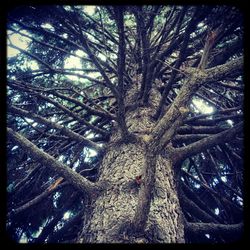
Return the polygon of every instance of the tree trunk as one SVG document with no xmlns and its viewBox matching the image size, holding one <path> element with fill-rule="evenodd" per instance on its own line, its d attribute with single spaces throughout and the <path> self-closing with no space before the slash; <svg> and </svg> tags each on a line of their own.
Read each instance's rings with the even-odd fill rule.
<svg viewBox="0 0 250 250">
<path fill-rule="evenodd" d="M 100 243 L 154 243 L 158 242 L 165 243 L 169 243 L 184 242 L 184 229 L 182 215 L 177 193 L 175 175 L 171 160 L 157 152 L 152 157 L 152 152 L 147 145 L 147 137 L 150 133 L 151 129 L 155 127 L 155 122 L 151 119 L 151 115 L 154 114 L 160 96 L 155 86 L 152 90 L 149 99 L 149 105 L 145 107 L 132 108 L 126 112 L 126 123 L 130 132 L 137 136 L 133 142 L 125 142 L 120 140 L 120 131 L 115 128 L 101 166 L 99 180 L 106 180 L 109 184 L 107 189 L 92 202 L 88 218 L 86 218 L 85 226 L 79 237 L 79 242 Z M 139 200 L 144 195 L 140 195 L 140 190 L 144 188 L 147 181 L 145 177 L 145 167 L 151 156 L 154 162 L 151 168 L 155 168 L 153 176 L 152 187 L 148 192 L 149 204 L 143 211 L 139 211 L 140 217 L 145 218 L 145 225 L 140 233 L 132 231 L 131 226 L 135 217 Z M 137 98 L 135 87 L 127 92 L 126 101 L 126 106 L 135 103 Z"/>
</svg>

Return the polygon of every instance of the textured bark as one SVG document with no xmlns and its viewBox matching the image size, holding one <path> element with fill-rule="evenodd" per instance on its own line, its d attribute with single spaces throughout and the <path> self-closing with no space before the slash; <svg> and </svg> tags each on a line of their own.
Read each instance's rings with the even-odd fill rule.
<svg viewBox="0 0 250 250">
<path fill-rule="evenodd" d="M 93 205 L 93 209 L 90 220 L 85 231 L 82 236 L 88 242 L 126 242 L 133 242 L 134 238 L 126 238 L 128 233 L 133 235 L 133 232 L 129 232 L 129 226 L 132 222 L 137 206 L 139 191 L 143 184 L 143 175 L 141 184 L 137 184 L 136 177 L 142 175 L 142 169 L 145 163 L 147 153 L 144 146 L 139 143 L 133 144 L 123 144 L 117 147 L 111 147 L 104 159 L 102 167 L 103 167 L 101 178 L 109 181 L 110 185 L 108 189 L 97 199 Z M 183 224 L 181 220 L 181 213 L 176 190 L 174 175 L 172 168 L 171 162 L 158 155 L 156 162 L 156 178 L 151 201 L 145 234 L 142 236 L 146 242 L 179 242 L 183 242 Z"/>
<path fill-rule="evenodd" d="M 243 223 L 234 224 L 228 225 L 223 224 L 205 223 L 187 223 L 185 230 L 186 228 L 186 230 L 189 234 L 198 235 L 202 233 L 211 233 L 219 235 L 223 235 L 224 237 L 228 239 L 229 242 L 234 242 L 234 241 L 242 239 L 242 233 L 244 229 L 244 227 Z"/>
<path fill-rule="evenodd" d="M 91 204 L 88 218 L 81 234 L 79 238 L 79 242 L 132 243 L 160 242 L 165 243 L 184 242 L 184 229 L 181 211 L 177 194 L 176 185 L 176 181 L 171 160 L 156 153 L 153 155 L 147 143 L 151 130 L 155 125 L 154 121 L 150 117 L 155 111 L 156 104 L 160 97 L 159 93 L 153 89 L 150 96 L 149 101 L 150 105 L 146 107 L 140 107 L 126 112 L 126 122 L 130 133 L 136 134 L 136 138 L 133 142 L 125 143 L 119 139 L 121 132 L 115 129 L 113 135 L 109 144 L 101 166 L 99 180 L 104 180 L 109 183 L 108 188 Z M 130 90 L 126 98 L 126 103 L 133 103 L 137 97 L 135 94 L 136 86 L 134 89 Z"/>
</svg>

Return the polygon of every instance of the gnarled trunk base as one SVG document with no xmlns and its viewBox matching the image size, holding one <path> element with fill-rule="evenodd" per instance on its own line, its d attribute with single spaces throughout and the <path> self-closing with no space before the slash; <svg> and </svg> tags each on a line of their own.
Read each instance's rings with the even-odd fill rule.
<svg viewBox="0 0 250 250">
<path fill-rule="evenodd" d="M 81 237 L 84 242 L 100 243 L 133 242 L 160 242 L 165 243 L 184 242 L 184 231 L 181 211 L 178 199 L 174 176 L 171 161 L 160 156 L 157 157 L 156 162 L 155 185 L 152 194 L 150 209 L 144 234 L 139 236 L 135 236 L 127 231 L 134 216 L 138 200 L 139 191 L 143 182 L 143 175 L 140 180 L 142 168 L 145 162 L 147 153 L 143 145 L 137 143 L 135 144 L 122 144 L 118 147 L 111 147 L 110 150 L 103 159 L 102 170 L 100 179 L 107 180 L 110 184 L 106 191 L 102 193 L 92 205 L 93 209 L 84 229 Z"/>
</svg>

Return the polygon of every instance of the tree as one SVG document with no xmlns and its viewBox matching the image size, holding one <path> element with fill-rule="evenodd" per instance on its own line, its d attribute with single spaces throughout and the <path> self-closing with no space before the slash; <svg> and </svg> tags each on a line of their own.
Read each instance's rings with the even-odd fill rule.
<svg viewBox="0 0 250 250">
<path fill-rule="evenodd" d="M 7 112 L 7 145 L 8 202 L 7 233 L 18 242 L 115 242 L 126 243 L 229 242 L 241 239 L 243 227 L 243 198 L 242 194 L 243 172 L 243 76 L 243 28 L 241 11 L 233 6 L 164 6 L 160 5 L 140 6 L 21 6 L 11 9 L 8 14 L 8 46 L 21 52 L 8 59 Z M 21 46 L 20 38 L 26 41 L 25 48 Z"/>
</svg>

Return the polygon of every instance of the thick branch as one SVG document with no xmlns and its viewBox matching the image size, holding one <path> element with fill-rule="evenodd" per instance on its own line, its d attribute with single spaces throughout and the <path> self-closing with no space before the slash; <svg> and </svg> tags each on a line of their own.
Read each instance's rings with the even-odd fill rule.
<svg viewBox="0 0 250 250">
<path fill-rule="evenodd" d="M 186 229 L 188 233 L 195 235 L 195 236 L 205 234 L 211 234 L 223 236 L 228 238 L 232 240 L 236 240 L 241 238 L 243 235 L 243 223 L 234 224 L 230 225 L 225 224 L 205 223 L 193 223 L 188 222 L 186 225 L 185 229 Z"/>
<path fill-rule="evenodd" d="M 220 79 L 233 72 L 241 70 L 243 63 L 242 57 L 239 58 L 222 65 L 206 70 L 202 71 L 198 69 L 193 69 L 185 73 L 190 74 L 189 80 L 185 82 L 178 95 L 168 110 L 158 123 L 154 129 L 152 133 L 152 140 L 158 142 L 169 128 L 173 129 L 172 125 L 174 121 L 178 125 L 177 119 L 181 121 L 185 118 L 186 114 L 185 110 L 188 103 L 193 94 L 197 91 L 202 84 L 212 81 L 216 81 Z"/>
<path fill-rule="evenodd" d="M 242 56 L 230 61 L 224 64 L 205 70 L 205 71 L 207 75 L 203 80 L 201 84 L 205 83 L 206 82 L 210 82 L 217 81 L 224 78 L 229 75 L 236 73 L 243 70 L 243 56 Z"/>
<path fill-rule="evenodd" d="M 224 129 L 217 126 L 192 126 L 186 125 L 178 128 L 177 133 L 181 135 L 186 134 L 212 134 L 220 132 L 222 132 Z"/>
<path fill-rule="evenodd" d="M 71 184 L 76 188 L 79 190 L 88 194 L 94 193 L 94 192 L 98 191 L 98 185 L 91 182 L 79 174 L 75 172 L 67 166 L 55 160 L 55 158 L 44 152 L 31 142 L 23 136 L 9 128 L 7 128 L 7 132 L 11 139 L 13 140 L 18 144 L 26 151 L 30 153 L 31 157 L 35 159 L 47 167 L 54 171 L 55 171 L 62 176 Z"/>
<path fill-rule="evenodd" d="M 243 121 L 234 127 L 225 131 L 219 133 L 202 139 L 187 146 L 175 149 L 175 160 L 177 161 L 182 160 L 188 157 L 196 154 L 203 151 L 204 149 L 217 145 L 215 144 L 223 143 L 227 142 L 234 138 L 236 134 L 242 130 Z"/>
<path fill-rule="evenodd" d="M 178 143 L 187 143 L 187 144 L 197 141 L 206 137 L 210 135 L 206 134 L 190 134 L 188 135 L 177 135 L 173 138 L 173 142 Z"/>
</svg>

